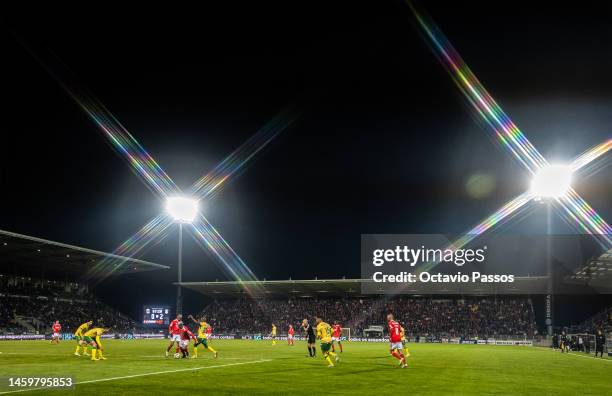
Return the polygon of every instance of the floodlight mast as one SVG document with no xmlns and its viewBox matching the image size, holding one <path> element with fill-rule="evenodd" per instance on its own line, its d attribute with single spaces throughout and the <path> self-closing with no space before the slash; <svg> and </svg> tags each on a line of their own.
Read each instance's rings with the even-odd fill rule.
<svg viewBox="0 0 612 396">
<path fill-rule="evenodd" d="M 169 197 L 166 202 L 166 210 L 178 225 L 179 227 L 178 249 L 177 278 L 176 314 L 182 314 L 182 244 L 182 227 L 184 223 L 190 224 L 194 221 L 199 209 L 199 201 L 185 197 L 177 197 Z"/>
<path fill-rule="evenodd" d="M 182 314 L 182 289 L 181 285 L 182 281 L 182 227 L 183 223 L 179 221 L 179 229 L 178 252 L 178 283 L 177 287 L 176 308 L 176 314 Z"/>
</svg>

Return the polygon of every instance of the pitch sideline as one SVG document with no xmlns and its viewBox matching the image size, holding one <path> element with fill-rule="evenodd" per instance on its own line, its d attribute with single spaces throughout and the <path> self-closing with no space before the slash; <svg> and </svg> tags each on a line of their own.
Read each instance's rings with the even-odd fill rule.
<svg viewBox="0 0 612 396">
<path fill-rule="evenodd" d="M 98 379 L 77 382 L 73 385 L 79 385 L 93 383 L 104 382 L 127 379 L 142 377 L 147 376 L 180 372 L 191 371 L 195 371 L 207 369 L 226 367 L 250 364 L 262 363 L 272 361 L 272 359 L 262 359 L 254 361 L 230 363 L 221 365 L 206 366 L 191 368 L 187 368 L 154 372 L 137 374 L 122 376 Z M 60 388 L 44 388 L 35 388 L 6 391 L 0 392 L 0 395 L 41 390 L 56 390 Z"/>
</svg>

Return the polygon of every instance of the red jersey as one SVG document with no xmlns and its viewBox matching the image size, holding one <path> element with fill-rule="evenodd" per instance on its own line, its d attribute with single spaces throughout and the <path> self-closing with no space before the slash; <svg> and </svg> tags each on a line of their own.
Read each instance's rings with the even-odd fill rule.
<svg viewBox="0 0 612 396">
<path fill-rule="evenodd" d="M 213 330 L 212 328 L 213 327 L 209 325 L 206 329 L 206 333 L 207 335 L 211 335 Z"/>
<path fill-rule="evenodd" d="M 52 329 L 54 333 L 59 333 L 60 329 L 61 331 L 61 326 L 58 322 L 58 324 L 53 324 Z"/>
<path fill-rule="evenodd" d="M 181 337 L 182 340 L 185 340 L 196 339 L 195 335 L 185 326 L 184 325 L 182 329 L 179 329 L 179 333 Z"/>
<path fill-rule="evenodd" d="M 398 321 L 389 321 L 388 323 L 388 327 L 390 342 L 395 343 L 401 342 L 401 327 Z"/>
<path fill-rule="evenodd" d="M 289 327 L 288 334 L 290 335 L 294 335 L 294 331 L 293 327 Z"/>
<path fill-rule="evenodd" d="M 338 338 L 341 336 L 341 326 L 339 325 L 333 325 L 332 328 L 332 336 Z"/>
<path fill-rule="evenodd" d="M 181 332 L 180 328 L 178 326 L 179 320 L 177 319 L 173 319 L 175 320 L 172 320 L 169 326 L 169 333 L 173 335 L 179 335 Z"/>
</svg>

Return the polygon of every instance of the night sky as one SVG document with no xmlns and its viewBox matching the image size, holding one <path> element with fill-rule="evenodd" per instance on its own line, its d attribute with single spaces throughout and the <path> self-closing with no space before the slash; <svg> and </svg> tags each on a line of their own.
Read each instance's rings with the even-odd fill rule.
<svg viewBox="0 0 612 396">
<path fill-rule="evenodd" d="M 19 41 L 23 41 L 35 53 L 49 51 L 66 64 L 79 79 L 110 110 L 182 188 L 210 170 L 289 103 L 301 108 L 302 116 L 270 144 L 214 199 L 204 204 L 207 217 L 258 276 L 266 279 L 358 277 L 361 233 L 460 233 L 528 187 L 529 175 L 493 141 L 491 132 L 477 117 L 414 28 L 412 13 L 400 0 L 366 2 L 311 2 L 199 8 L 154 6 L 134 11 L 109 7 L 94 10 L 39 9 L 5 14 L 0 44 L 4 50 L 0 74 L 3 102 L 0 178 L 3 187 L 0 229 L 21 233 L 110 252 L 162 209 L 164 204 L 152 194 L 85 115 Z M 592 7 L 561 6 L 558 2 L 537 9 L 532 2 L 513 2 L 500 11 L 464 2 L 459 8 L 428 0 L 426 8 L 488 90 L 547 159 L 566 161 L 610 137 L 612 128 L 612 50 L 612 13 Z M 133 315 L 142 303 L 173 303 L 175 271 L 163 271 L 108 280 L 97 292 Z M 228 279 L 216 261 L 186 236 L 184 281 Z M 576 183 L 576 189 L 608 220 L 612 219 L 610 167 Z M 141 258 L 174 266 L 177 244 L 176 232 Z M 491 192 L 480 198 L 471 197 L 465 184 L 475 175 L 495 181 Z M 538 210 L 527 220 L 505 227 L 508 232 L 545 232 Z M 195 295 L 187 294 L 186 309 L 200 308 L 203 302 Z M 560 219 L 555 225 L 555 232 L 571 231 Z"/>
</svg>

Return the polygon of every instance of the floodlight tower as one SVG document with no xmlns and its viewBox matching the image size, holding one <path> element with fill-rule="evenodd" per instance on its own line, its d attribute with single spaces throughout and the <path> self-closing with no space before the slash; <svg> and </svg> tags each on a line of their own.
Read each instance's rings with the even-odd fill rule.
<svg viewBox="0 0 612 396">
<path fill-rule="evenodd" d="M 573 171 L 571 166 L 556 164 L 552 164 L 540 169 L 534 176 L 531 183 L 531 194 L 537 199 L 561 198 L 567 194 L 571 188 L 572 176 Z"/>
<path fill-rule="evenodd" d="M 545 303 L 545 323 L 548 336 L 552 336 L 554 327 L 553 316 L 554 301 L 553 288 L 553 274 L 551 256 L 551 242 L 550 238 L 551 230 L 551 200 L 564 197 L 569 191 L 571 187 L 573 169 L 567 165 L 554 164 L 541 168 L 534 176 L 531 183 L 531 193 L 536 200 L 546 203 L 547 207 L 547 273 L 548 277 L 547 286 L 547 293 Z"/>
<path fill-rule="evenodd" d="M 178 279 L 176 305 L 176 314 L 182 314 L 182 291 L 181 287 L 182 277 L 182 224 L 191 224 L 195 219 L 199 210 L 199 201 L 188 197 L 178 196 L 176 197 L 169 197 L 166 201 L 166 211 L 174 220 L 179 226 L 178 253 L 178 264 L 177 262 Z"/>
</svg>

